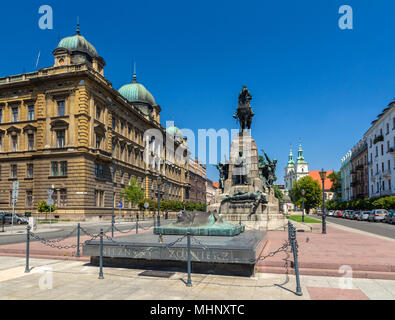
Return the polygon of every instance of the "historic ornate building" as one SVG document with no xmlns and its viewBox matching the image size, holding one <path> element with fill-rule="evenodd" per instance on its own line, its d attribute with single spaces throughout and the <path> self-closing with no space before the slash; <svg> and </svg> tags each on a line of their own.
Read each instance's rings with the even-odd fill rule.
<svg viewBox="0 0 395 320">
<path fill-rule="evenodd" d="M 206 173 L 206 166 L 199 163 L 195 157 L 195 160 L 189 159 L 189 181 L 190 187 L 188 191 L 188 195 L 186 197 L 186 201 L 195 203 L 206 204 L 206 180 L 207 182 Z"/>
<path fill-rule="evenodd" d="M 351 164 L 351 180 L 352 196 L 352 200 L 363 199 L 369 197 L 369 188 L 368 155 L 368 147 L 367 143 L 366 138 L 362 138 L 352 149 Z"/>
<path fill-rule="evenodd" d="M 287 165 L 285 168 L 285 173 L 284 177 L 285 189 L 289 191 L 292 189 L 294 182 L 298 181 L 301 178 L 305 176 L 309 175 L 308 164 L 305 160 L 303 154 L 303 150 L 300 142 L 299 146 L 297 162 L 295 164 L 293 157 L 292 148 L 291 146 Z"/>
<path fill-rule="evenodd" d="M 48 199 L 46 189 L 55 189 L 53 197 L 58 208 L 56 214 L 78 217 L 85 215 L 104 215 L 112 212 L 113 203 L 118 203 L 120 194 L 133 176 L 139 180 L 147 198 L 157 198 L 157 176 L 162 175 L 168 187 L 163 196 L 169 199 L 183 201 L 188 183 L 188 163 L 181 164 L 153 139 L 145 137 L 146 130 L 156 128 L 165 135 L 166 131 L 160 124 L 160 115 L 161 109 L 149 91 L 138 82 L 135 73 L 131 83 L 125 85 L 118 91 L 113 88 L 111 82 L 104 77 L 105 61 L 77 29 L 76 35 L 61 40 L 57 48 L 53 51 L 54 65 L 36 72 L 0 78 L 0 209 L 9 210 L 11 206 L 11 191 L 13 181 L 18 180 L 20 184 L 16 213 L 36 212 L 37 202 Z M 176 148 L 185 142 L 173 138 Z M 126 205 L 124 212 L 130 211 L 130 205 Z M 161 162 L 155 161 L 162 156 L 165 160 Z M 147 145 L 149 152 L 144 152 Z"/>
</svg>

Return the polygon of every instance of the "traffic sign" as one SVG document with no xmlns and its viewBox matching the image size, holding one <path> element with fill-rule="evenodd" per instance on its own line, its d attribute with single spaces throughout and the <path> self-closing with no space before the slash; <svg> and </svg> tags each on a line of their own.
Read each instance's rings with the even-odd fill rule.
<svg viewBox="0 0 395 320">
<path fill-rule="evenodd" d="M 19 189 L 19 181 L 15 181 L 13 182 L 12 199 L 15 203 L 18 197 Z"/>
<path fill-rule="evenodd" d="M 54 201 L 52 197 L 49 197 L 46 201 L 47 205 L 51 207 L 52 206 L 54 205 Z"/>
<path fill-rule="evenodd" d="M 146 201 L 144 204 L 145 209 L 148 209 L 149 205 L 148 201 L 147 203 Z"/>
<path fill-rule="evenodd" d="M 118 208 L 123 208 L 123 203 L 124 202 L 120 201 L 118 203 Z"/>
</svg>

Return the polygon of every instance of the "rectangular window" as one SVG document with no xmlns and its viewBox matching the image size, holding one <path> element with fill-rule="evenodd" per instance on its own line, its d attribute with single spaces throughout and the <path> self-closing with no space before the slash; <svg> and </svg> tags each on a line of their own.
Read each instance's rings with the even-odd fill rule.
<svg viewBox="0 0 395 320">
<path fill-rule="evenodd" d="M 65 189 L 61 189 L 59 193 L 59 206 L 62 207 L 67 206 L 67 190 Z"/>
<path fill-rule="evenodd" d="M 27 164 L 27 177 L 29 178 L 33 178 L 33 164 Z"/>
<path fill-rule="evenodd" d="M 52 161 L 51 164 L 51 176 L 58 176 L 58 162 L 54 161 Z"/>
<path fill-rule="evenodd" d="M 34 134 L 28 134 L 28 149 L 29 151 L 34 150 Z"/>
<path fill-rule="evenodd" d="M 388 162 L 388 168 L 389 172 L 391 169 L 390 165 L 391 161 L 389 159 Z"/>
<path fill-rule="evenodd" d="M 96 119 L 99 120 L 101 119 L 101 108 L 98 106 L 97 105 L 96 112 Z"/>
<path fill-rule="evenodd" d="M 11 178 L 17 178 L 17 166 L 16 164 L 12 164 L 11 167 Z"/>
<path fill-rule="evenodd" d="M 116 120 L 114 116 L 112 119 L 112 129 L 115 130 L 116 126 Z"/>
<path fill-rule="evenodd" d="M 18 151 L 18 138 L 15 134 L 15 136 L 12 136 L 12 151 L 14 152 Z"/>
<path fill-rule="evenodd" d="M 97 135 L 96 136 L 96 149 L 100 149 L 101 139 L 101 137 Z"/>
<path fill-rule="evenodd" d="M 104 191 L 102 190 L 95 190 L 95 203 L 97 207 L 104 207 Z"/>
<path fill-rule="evenodd" d="M 63 148 L 65 145 L 65 130 L 59 130 L 61 131 L 57 131 L 57 147 L 59 148 Z"/>
<path fill-rule="evenodd" d="M 68 165 L 67 161 L 61 161 L 60 164 L 60 176 L 67 176 L 68 172 Z"/>
<path fill-rule="evenodd" d="M 4 122 L 3 121 L 3 108 L 0 108 L 0 123 Z"/>
<path fill-rule="evenodd" d="M 58 108 L 58 116 L 65 116 L 65 101 L 59 101 L 57 102 Z"/>
<path fill-rule="evenodd" d="M 18 107 L 14 107 L 13 109 L 12 107 L 12 122 L 17 122 L 18 120 L 18 112 L 19 108 Z"/>
<path fill-rule="evenodd" d="M 388 185 L 390 192 L 392 188 L 391 183 L 391 179 L 389 179 L 388 181 Z"/>
<path fill-rule="evenodd" d="M 382 162 L 382 172 L 384 172 L 384 162 Z"/>
<path fill-rule="evenodd" d="M 2 137 L 0 134 L 0 153 L 2 150 L 3 136 Z"/>
<path fill-rule="evenodd" d="M 31 121 L 35 119 L 34 110 L 34 105 L 30 105 L 32 106 L 28 106 L 28 117 L 29 121 Z"/>
<path fill-rule="evenodd" d="M 32 207 L 33 205 L 33 191 L 31 190 L 27 190 L 26 193 L 26 206 L 28 207 Z"/>
</svg>

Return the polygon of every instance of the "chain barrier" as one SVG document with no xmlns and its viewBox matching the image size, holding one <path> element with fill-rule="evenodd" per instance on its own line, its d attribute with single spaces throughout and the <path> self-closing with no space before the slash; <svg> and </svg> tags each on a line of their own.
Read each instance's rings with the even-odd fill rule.
<svg viewBox="0 0 395 320">
<path fill-rule="evenodd" d="M 89 232 L 82 227 L 80 227 L 80 230 L 87 235 L 93 238 L 93 237 L 96 238 L 100 236 L 100 231 L 98 234 L 94 234 Z M 112 227 L 111 226 L 107 229 L 105 229 L 107 230 L 102 232 L 105 234 L 111 231 Z"/>
<path fill-rule="evenodd" d="M 267 258 L 272 257 L 277 254 L 281 252 L 286 252 L 287 250 L 291 245 L 289 241 L 285 241 L 283 245 L 281 247 L 274 251 L 264 256 L 259 257 L 258 261 L 259 260 L 263 260 Z"/>
<path fill-rule="evenodd" d="M 74 228 L 70 233 L 65 236 L 61 238 L 52 240 L 40 238 L 40 239 L 49 243 L 58 243 L 70 237 L 77 229 L 78 228 Z"/>
<path fill-rule="evenodd" d="M 61 249 L 73 249 L 77 248 L 78 245 L 68 245 L 64 246 L 56 245 L 45 239 L 40 238 L 39 236 L 31 232 L 30 235 L 30 237 L 38 241 L 39 241 L 46 246 L 48 246 L 52 248 Z"/>
<path fill-rule="evenodd" d="M 140 229 L 147 230 L 151 229 L 151 228 L 156 226 L 154 224 L 147 227 L 144 227 L 140 225 L 142 224 L 138 224 L 138 228 Z"/>
<path fill-rule="evenodd" d="M 114 229 L 121 233 L 125 233 L 126 234 L 136 230 L 135 227 L 135 226 L 130 229 L 131 230 L 123 231 L 119 229 L 114 225 Z"/>
</svg>

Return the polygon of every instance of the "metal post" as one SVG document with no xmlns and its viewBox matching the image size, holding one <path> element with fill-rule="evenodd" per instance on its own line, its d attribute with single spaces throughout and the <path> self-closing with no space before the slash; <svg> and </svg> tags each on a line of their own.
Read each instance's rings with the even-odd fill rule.
<svg viewBox="0 0 395 320">
<path fill-rule="evenodd" d="M 322 215 L 322 234 L 326 234 L 326 222 L 325 205 L 325 196 L 324 189 L 325 191 L 324 184 L 324 179 L 322 180 L 323 192 L 323 198 Z"/>
<path fill-rule="evenodd" d="M 191 279 L 191 243 L 190 234 L 188 231 L 187 236 L 187 260 L 188 258 L 187 265 L 188 278 L 187 281 L 187 287 L 191 287 L 192 286 Z"/>
<path fill-rule="evenodd" d="M 77 251 L 76 256 L 79 257 L 80 257 L 80 223 L 78 223 L 77 228 Z"/>
<path fill-rule="evenodd" d="M 112 229 L 111 227 L 112 233 L 112 238 L 114 238 L 114 230 L 115 218 L 114 207 L 115 197 L 115 193 L 113 189 L 113 198 L 112 213 Z M 113 185 L 114 186 L 114 182 Z M 114 187 L 112 188 L 114 189 Z"/>
<path fill-rule="evenodd" d="M 5 232 L 4 228 L 5 220 L 5 215 L 3 215 L 2 218 L 2 232 Z"/>
<path fill-rule="evenodd" d="M 296 285 L 297 283 L 296 291 L 296 295 L 300 296 L 303 294 L 301 288 L 300 283 L 299 272 L 298 259 L 296 245 L 296 231 L 293 227 L 292 229 L 291 242 L 291 247 L 293 252 L 294 262 L 294 266 L 296 278 Z"/>
<path fill-rule="evenodd" d="M 15 206 L 14 199 L 12 199 L 12 222 L 11 233 L 13 233 L 14 221 L 14 216 Z"/>
<path fill-rule="evenodd" d="M 158 182 L 158 216 L 157 220 L 158 218 L 158 222 L 157 224 L 159 228 L 160 226 L 160 185 Z"/>
<path fill-rule="evenodd" d="M 136 219 L 136 234 L 138 234 L 138 219 Z"/>
<path fill-rule="evenodd" d="M 100 232 L 100 259 L 99 264 L 100 268 L 99 273 L 99 279 L 103 279 L 104 278 L 103 275 L 103 229 L 101 229 Z"/>
<path fill-rule="evenodd" d="M 49 206 L 49 210 L 50 222 L 50 226 L 51 224 L 51 206 Z"/>
<path fill-rule="evenodd" d="M 304 195 L 302 198 L 302 211 L 303 209 L 302 214 L 302 222 L 304 222 Z"/>
<path fill-rule="evenodd" d="M 29 255 L 30 239 L 30 230 L 31 228 L 29 224 L 27 227 L 26 250 L 26 262 L 25 273 L 29 273 L 30 272 L 29 263 Z"/>
</svg>

